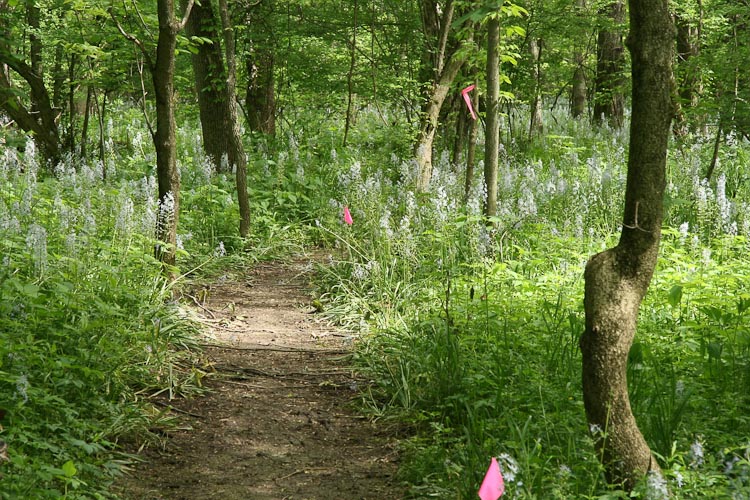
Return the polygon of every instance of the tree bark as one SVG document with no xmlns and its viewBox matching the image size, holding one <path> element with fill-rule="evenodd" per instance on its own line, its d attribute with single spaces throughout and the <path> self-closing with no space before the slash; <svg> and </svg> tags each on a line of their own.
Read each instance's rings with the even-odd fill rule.
<svg viewBox="0 0 750 500">
<path fill-rule="evenodd" d="M 157 238 L 161 243 L 156 246 L 156 257 L 168 266 L 174 266 L 176 262 L 176 235 L 179 218 L 180 196 L 180 177 L 176 161 L 176 132 L 174 90 L 175 54 L 177 35 L 187 22 L 193 4 L 190 0 L 185 10 L 185 16 L 181 22 L 175 19 L 175 11 L 174 0 L 157 0 L 157 10 L 159 29 L 155 61 L 151 68 L 156 104 L 156 127 L 153 137 L 156 153 L 157 173 L 160 208 L 159 221 L 157 225 Z"/>
<path fill-rule="evenodd" d="M 273 0 L 260 0 L 260 2 L 248 8 L 247 23 L 253 30 L 251 37 L 250 46 L 246 52 L 245 62 L 248 81 L 245 94 L 245 107 L 250 131 L 263 133 L 271 137 L 275 136 L 275 115 L 276 111 L 275 96 L 275 83 L 274 74 L 275 60 L 272 46 L 273 34 L 271 26 L 271 19 L 273 15 Z"/>
<path fill-rule="evenodd" d="M 427 192 L 432 176 L 432 152 L 434 140 L 438 125 L 438 120 L 443 103 L 454 80 L 465 60 L 465 57 L 458 57 L 454 54 L 446 65 L 438 81 L 433 85 L 418 137 L 415 153 L 418 167 L 417 192 Z"/>
<path fill-rule="evenodd" d="M 484 205 L 485 214 L 489 217 L 497 215 L 497 192 L 500 119 L 499 106 L 499 44 L 500 22 L 498 16 L 491 16 L 487 23 L 487 52 L 486 73 L 487 77 L 485 158 L 484 174 L 486 189 L 486 197 Z"/>
<path fill-rule="evenodd" d="M 226 88 L 221 82 L 225 82 L 226 74 L 217 20 L 211 1 L 205 1 L 194 6 L 186 26 L 188 35 L 210 39 L 211 43 L 201 43 L 191 57 L 197 95 L 203 142 L 203 150 L 214 165 L 217 172 L 222 170 L 222 158 L 229 155 L 230 137 L 226 132 L 228 92 Z"/>
<path fill-rule="evenodd" d="M 699 79 L 692 60 L 699 54 L 698 28 L 682 15 L 676 15 L 675 20 L 677 36 L 677 63 L 678 107 L 674 127 L 675 135 L 681 136 L 687 134 L 687 118 L 685 114 L 685 109 L 694 107 L 697 103 L 698 87 Z"/>
<path fill-rule="evenodd" d="M 349 132 L 352 122 L 352 111 L 354 98 L 353 77 L 356 61 L 356 37 L 358 18 L 357 20 L 358 8 L 358 1 L 354 0 L 353 9 L 353 20 L 352 35 L 350 43 L 350 63 L 347 75 L 347 87 L 348 93 L 346 117 L 343 144 L 346 147 Z"/>
<path fill-rule="evenodd" d="M 428 47 L 434 47 L 429 51 L 436 56 L 430 58 L 433 65 L 432 72 L 437 75 L 430 86 L 423 108 L 423 113 L 420 129 L 415 147 L 415 154 L 418 170 L 416 191 L 427 192 L 432 176 L 432 151 L 441 109 L 452 84 L 466 59 L 466 54 L 461 54 L 454 50 L 448 55 L 447 42 L 451 27 L 454 8 L 453 1 L 449 0 L 439 23 L 435 22 L 434 15 L 437 11 L 434 1 L 423 0 L 421 4 L 424 28 Z M 439 34 L 435 34 L 435 27 L 439 27 Z"/>
<path fill-rule="evenodd" d="M 7 41 L 0 39 L 0 108 L 25 132 L 34 134 L 35 140 L 46 163 L 54 165 L 59 161 L 61 149 L 55 110 L 45 84 L 41 58 L 41 42 L 35 34 L 31 38 L 30 64 L 12 53 Z M 19 97 L 12 83 L 11 70 L 23 79 L 28 86 L 31 106 L 27 107 Z M 27 4 L 27 20 L 38 25 L 39 10 L 33 0 Z M 0 24 L 0 38 L 7 38 L 8 27 Z M 1 2 L 0 10 L 7 12 L 9 8 L 7 2 Z"/>
<path fill-rule="evenodd" d="M 586 318 L 585 331 L 580 340 L 583 362 L 582 380 L 586 415 L 610 482 L 623 485 L 630 490 L 648 472 L 659 474 L 660 469 L 637 425 L 630 406 L 626 378 L 628 353 L 634 339 L 639 306 L 647 290 L 656 265 L 663 214 L 663 199 L 665 184 L 666 154 L 673 110 L 671 96 L 673 86 L 672 61 L 673 28 L 667 0 L 630 0 L 630 32 L 628 46 L 632 56 L 632 115 L 623 228 L 618 245 L 592 257 L 586 266 L 584 303 Z"/>
<path fill-rule="evenodd" d="M 476 159 L 476 146 L 479 128 L 478 124 L 478 120 L 471 120 L 469 135 L 469 141 L 467 154 L 465 178 L 464 183 L 464 203 L 468 203 L 472 182 L 473 182 Z M 479 113 L 479 92 L 475 91 L 473 94 L 472 103 L 476 112 Z"/>
<path fill-rule="evenodd" d="M 451 154 L 451 161 L 452 169 L 456 169 L 463 159 L 463 153 L 466 143 L 467 130 L 469 127 L 469 114 L 467 109 L 461 99 L 458 103 L 458 108 L 456 112 L 455 127 L 455 133 L 452 153 Z"/>
<path fill-rule="evenodd" d="M 94 88 L 90 83 L 87 87 L 87 94 L 85 104 L 84 114 L 81 135 L 80 156 L 85 159 L 87 154 L 88 132 L 92 104 L 92 99 L 94 96 Z"/>
<path fill-rule="evenodd" d="M 601 124 L 603 119 L 607 120 L 610 125 L 616 128 L 622 127 L 624 119 L 624 97 L 622 93 L 623 81 L 624 49 L 622 41 L 623 37 L 619 27 L 600 29 L 597 38 L 597 68 L 595 82 L 594 124 Z M 625 18 L 625 10 L 623 0 L 615 0 L 600 12 L 616 25 L 623 25 Z"/>
<path fill-rule="evenodd" d="M 542 110 L 541 87 L 541 75 L 542 77 L 541 66 L 542 40 L 538 40 L 532 37 L 529 41 L 529 51 L 532 58 L 532 63 L 534 83 L 534 87 L 531 110 L 529 129 L 529 139 L 531 140 L 534 136 L 542 133 L 544 128 Z"/>
<path fill-rule="evenodd" d="M 229 163 L 235 170 L 240 219 L 239 231 L 242 238 L 248 237 L 250 225 L 250 212 L 247 185 L 247 161 L 242 143 L 238 117 L 236 93 L 236 66 L 234 32 L 227 3 L 227 0 L 219 0 L 219 7 L 224 37 L 225 55 L 227 66 L 227 73 L 226 84 L 228 111 L 227 118 L 229 122 Z"/>
<path fill-rule="evenodd" d="M 571 114 L 574 119 L 585 115 L 587 103 L 587 94 L 586 75 L 584 67 L 585 61 L 585 56 L 583 51 L 579 47 L 575 49 L 573 56 L 575 67 L 572 81 Z M 577 15 L 581 16 L 585 14 L 586 3 L 585 0 L 577 0 L 576 4 L 577 10 Z"/>
</svg>

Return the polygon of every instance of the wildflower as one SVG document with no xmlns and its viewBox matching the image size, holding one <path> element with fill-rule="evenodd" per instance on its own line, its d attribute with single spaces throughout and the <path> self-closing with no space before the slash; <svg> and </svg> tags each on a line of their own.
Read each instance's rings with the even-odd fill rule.
<svg viewBox="0 0 750 500">
<path fill-rule="evenodd" d="M 682 380 L 677 380 L 675 384 L 675 392 L 676 396 L 681 397 L 684 395 L 685 388 L 684 381 Z"/>
<path fill-rule="evenodd" d="M 503 453 L 497 457 L 498 462 L 502 471 L 502 473 L 506 481 L 509 483 L 516 481 L 520 468 L 517 462 L 513 457 L 506 453 Z"/>
<path fill-rule="evenodd" d="M 559 467 L 559 475 L 562 477 L 566 477 L 572 475 L 572 471 L 569 466 L 565 465 L 566 464 L 561 464 Z"/>
<path fill-rule="evenodd" d="M 724 473 L 725 475 L 729 475 L 733 470 L 736 463 L 740 461 L 739 457 L 735 456 L 729 460 L 725 462 L 725 466 Z"/>
<path fill-rule="evenodd" d="M 163 199 L 158 201 L 159 210 L 157 223 L 160 228 L 166 228 L 170 226 L 175 216 L 175 200 L 172 192 L 167 192 Z"/>
<path fill-rule="evenodd" d="M 352 273 L 352 277 L 356 280 L 360 281 L 364 281 L 368 277 L 369 273 L 368 267 L 363 265 L 357 262 L 354 266 Z"/>
<path fill-rule="evenodd" d="M 667 499 L 669 495 L 666 481 L 662 474 L 655 470 L 651 470 L 648 474 L 647 481 L 647 485 L 646 498 L 650 500 L 658 500 Z"/>
<path fill-rule="evenodd" d="M 23 398 L 24 402 L 28 402 L 28 390 L 30 386 L 28 379 L 26 375 L 22 375 L 17 379 L 16 386 L 16 391 L 19 397 Z"/>
<path fill-rule="evenodd" d="M 121 205 L 115 224 L 115 230 L 121 234 L 126 235 L 130 233 L 132 229 L 132 218 L 134 211 L 134 205 L 131 198 L 127 197 Z"/>
<path fill-rule="evenodd" d="M 37 272 L 41 274 L 46 267 L 47 261 L 47 231 L 41 226 L 34 224 L 29 229 L 26 239 L 27 248 L 30 250 Z"/>
<path fill-rule="evenodd" d="M 702 252 L 702 260 L 704 264 L 705 265 L 709 265 L 711 261 L 712 250 L 709 248 L 704 248 Z"/>
<path fill-rule="evenodd" d="M 77 253 L 77 235 L 75 231 L 71 231 L 66 237 L 65 242 L 65 246 L 67 251 L 70 256 L 75 256 Z"/>
<path fill-rule="evenodd" d="M 344 206 L 343 217 L 344 222 L 348 225 L 350 226 L 353 224 L 353 220 L 350 212 L 348 206 Z"/>
<path fill-rule="evenodd" d="M 716 199 L 719 210 L 722 226 L 727 227 L 729 224 L 731 206 L 729 201 L 726 196 L 726 176 L 722 173 L 717 181 L 716 192 Z"/>
<path fill-rule="evenodd" d="M 393 232 L 390 226 L 391 212 L 387 209 L 385 209 L 380 218 L 380 227 L 384 235 L 388 239 L 392 239 L 393 235 Z"/>
<path fill-rule="evenodd" d="M 226 249 L 225 249 L 223 241 L 220 241 L 218 245 L 214 251 L 214 255 L 218 257 L 224 257 L 226 254 Z"/>
<path fill-rule="evenodd" d="M 684 484 L 684 478 L 680 472 L 679 471 L 675 473 L 675 480 L 678 488 L 682 488 Z"/>
<path fill-rule="evenodd" d="M 704 462 L 704 451 L 702 443 L 697 439 L 691 446 L 690 453 L 691 461 L 690 465 L 694 468 L 700 467 Z"/>
<path fill-rule="evenodd" d="M 680 245 L 684 245 L 685 242 L 689 233 L 689 224 L 688 222 L 684 222 L 679 226 L 680 240 Z"/>
</svg>

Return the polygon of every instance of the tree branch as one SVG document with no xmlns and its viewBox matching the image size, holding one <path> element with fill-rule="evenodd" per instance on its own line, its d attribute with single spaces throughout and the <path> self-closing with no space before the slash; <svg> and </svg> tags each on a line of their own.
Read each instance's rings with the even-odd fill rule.
<svg viewBox="0 0 750 500">
<path fill-rule="evenodd" d="M 181 31 L 186 25 L 189 19 L 190 14 L 192 10 L 194 3 L 195 0 L 189 0 L 187 6 L 186 6 L 184 15 L 181 21 L 177 26 L 177 31 Z"/>
<path fill-rule="evenodd" d="M 130 33 L 126 32 L 114 14 L 113 8 L 111 6 L 108 10 L 109 15 L 115 23 L 118 30 L 122 36 L 136 45 L 143 55 L 146 62 L 151 70 L 153 71 L 155 67 L 149 54 L 145 46 L 142 41 Z"/>
</svg>

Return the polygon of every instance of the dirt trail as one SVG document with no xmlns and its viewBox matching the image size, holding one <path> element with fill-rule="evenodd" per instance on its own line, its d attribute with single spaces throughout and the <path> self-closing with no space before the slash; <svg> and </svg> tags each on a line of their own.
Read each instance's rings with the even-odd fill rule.
<svg viewBox="0 0 750 500">
<path fill-rule="evenodd" d="M 147 450 L 146 463 L 140 464 L 124 482 L 125 497 L 134 500 L 220 499 L 225 500 L 399 499 L 404 495 L 394 479 L 396 455 L 393 437 L 355 412 L 350 402 L 357 397 L 357 384 L 344 358 L 350 346 L 350 339 L 310 313 L 304 261 L 291 264 L 261 264 L 242 283 L 219 280 L 211 286 L 203 308 L 195 308 L 209 328 L 209 343 L 228 347 L 209 347 L 206 354 L 217 373 L 205 382 L 213 391 L 205 397 L 170 402 L 182 412 L 179 416 L 193 429 L 170 434 L 165 450 Z"/>
</svg>

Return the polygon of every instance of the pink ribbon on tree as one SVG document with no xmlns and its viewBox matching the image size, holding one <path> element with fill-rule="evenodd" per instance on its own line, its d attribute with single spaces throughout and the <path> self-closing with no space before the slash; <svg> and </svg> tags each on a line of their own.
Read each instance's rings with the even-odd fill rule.
<svg viewBox="0 0 750 500">
<path fill-rule="evenodd" d="M 478 495 L 481 500 L 496 500 L 504 494 L 505 490 L 504 482 L 499 465 L 495 457 L 492 457 L 491 463 L 479 490 Z"/>
<path fill-rule="evenodd" d="M 348 206 L 344 206 L 343 218 L 345 223 L 350 226 L 353 224 L 353 220 L 350 212 Z"/>
<path fill-rule="evenodd" d="M 474 120 L 478 120 L 474 110 L 471 101 L 471 97 L 467 94 L 475 89 L 475 85 L 473 84 L 460 91 L 471 115 Z"/>
</svg>

